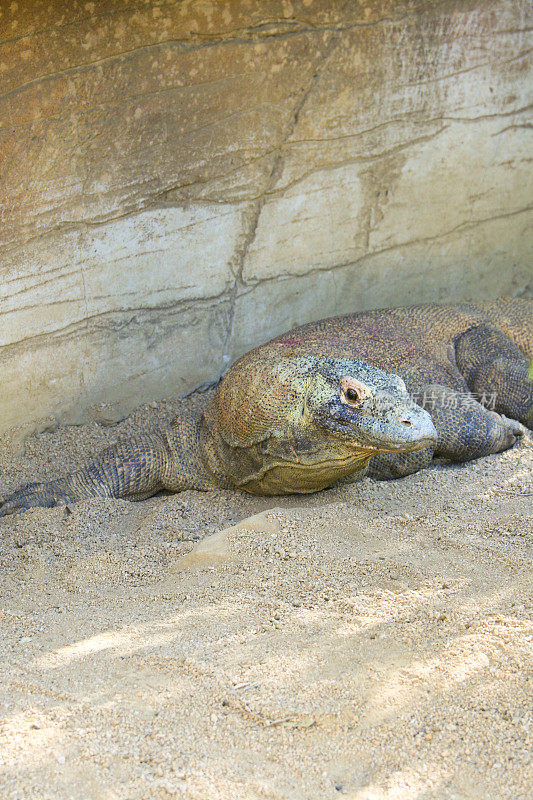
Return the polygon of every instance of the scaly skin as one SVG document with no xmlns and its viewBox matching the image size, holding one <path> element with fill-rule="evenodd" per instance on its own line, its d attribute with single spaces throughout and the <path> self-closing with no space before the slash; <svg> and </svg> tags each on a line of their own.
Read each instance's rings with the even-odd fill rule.
<svg viewBox="0 0 533 800">
<path fill-rule="evenodd" d="M 73 474 L 45 484 L 28 484 L 4 500 L 0 516 L 35 506 L 49 506 L 94 496 L 142 499 L 162 489 L 178 491 L 188 488 L 207 490 L 216 486 L 231 487 L 259 494 L 303 493 L 317 491 L 345 477 L 360 478 L 370 466 L 370 474 L 381 478 L 400 477 L 428 465 L 434 455 L 461 462 L 510 447 L 523 432 L 520 422 L 532 427 L 533 387 L 527 376 L 528 361 L 533 355 L 533 303 L 525 300 L 503 299 L 485 304 L 434 305 L 363 312 L 304 325 L 246 354 L 233 365 L 217 388 L 209 408 L 201 416 L 185 412 L 167 429 L 134 437 L 102 453 L 97 459 Z M 477 403 L 473 394 L 495 399 L 494 412 Z"/>
</svg>

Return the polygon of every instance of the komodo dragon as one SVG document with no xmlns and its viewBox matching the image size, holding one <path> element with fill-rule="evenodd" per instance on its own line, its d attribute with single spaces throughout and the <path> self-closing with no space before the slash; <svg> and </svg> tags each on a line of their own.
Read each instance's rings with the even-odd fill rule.
<svg viewBox="0 0 533 800">
<path fill-rule="evenodd" d="M 370 461 L 370 475 L 383 478 L 401 477 L 428 465 L 434 455 L 461 462 L 511 447 L 524 430 L 518 422 L 533 427 L 533 385 L 527 378 L 528 359 L 533 355 L 533 302 L 520 299 L 502 299 L 482 304 L 431 305 L 364 312 L 307 324 L 247 353 L 228 370 L 204 413 L 185 411 L 167 428 L 120 441 L 80 470 L 47 483 L 29 483 L 4 500 L 0 508 L 0 516 L 32 507 L 74 502 L 92 496 L 143 499 L 163 489 L 174 491 L 231 487 L 258 494 L 308 493 L 322 489 L 347 476 L 363 476 Z M 477 396 L 494 397 L 494 412 L 476 401 Z"/>
</svg>

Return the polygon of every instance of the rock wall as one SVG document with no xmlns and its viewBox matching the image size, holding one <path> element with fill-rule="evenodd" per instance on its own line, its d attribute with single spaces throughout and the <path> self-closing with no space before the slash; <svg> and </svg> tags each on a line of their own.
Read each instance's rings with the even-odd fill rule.
<svg viewBox="0 0 533 800">
<path fill-rule="evenodd" d="M 20 424 L 28 430 L 52 417 L 71 423 L 88 417 L 94 404 L 108 400 L 117 418 L 140 402 L 182 392 L 217 375 L 241 352 L 294 324 L 330 314 L 385 305 L 522 293 L 531 277 L 531 4 L 526 0 L 467 0 L 347 2 L 307 0 L 281 2 L 146 0 L 21 0 L 0 5 L 0 173 L 1 177 L 0 304 L 1 431 Z"/>
</svg>

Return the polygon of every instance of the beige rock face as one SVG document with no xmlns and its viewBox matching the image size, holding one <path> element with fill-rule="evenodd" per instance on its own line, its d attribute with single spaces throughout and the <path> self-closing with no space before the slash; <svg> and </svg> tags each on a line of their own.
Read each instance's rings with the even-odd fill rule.
<svg viewBox="0 0 533 800">
<path fill-rule="evenodd" d="M 531 18 L 531 4 L 525 1 L 345 2 L 143 2 L 136 0 L 90 3 L 39 0 L 0 5 L 0 317 L 1 431 L 23 424 L 28 430 L 50 414 L 69 423 L 86 418 L 92 405 L 107 400 L 122 415 L 140 402 L 180 392 L 219 375 L 241 352 L 290 326 L 325 315 L 379 306 L 522 293 L 531 278 Z"/>
</svg>

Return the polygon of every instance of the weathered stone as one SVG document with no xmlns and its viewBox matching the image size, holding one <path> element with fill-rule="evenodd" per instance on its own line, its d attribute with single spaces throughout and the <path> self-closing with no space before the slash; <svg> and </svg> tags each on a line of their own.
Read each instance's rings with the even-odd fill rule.
<svg viewBox="0 0 533 800">
<path fill-rule="evenodd" d="M 149 3 L 139 0 L 89 2 L 37 1 L 0 4 L 0 369 L 2 377 L 0 432 L 17 425 L 26 432 L 48 415 L 66 422 L 89 418 L 96 403 L 109 402 L 114 419 L 140 402 L 179 392 L 217 376 L 242 351 L 297 323 L 329 314 L 384 305 L 521 293 L 531 278 L 531 5 L 523 0 L 442 0 L 428 5 L 409 0 L 350 3 L 313 0 Z"/>
</svg>

